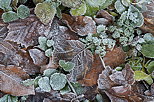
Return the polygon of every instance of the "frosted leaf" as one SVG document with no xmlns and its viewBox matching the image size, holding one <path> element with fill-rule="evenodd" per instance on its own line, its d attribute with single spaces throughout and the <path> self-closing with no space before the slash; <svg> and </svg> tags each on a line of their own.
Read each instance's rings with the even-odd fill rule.
<svg viewBox="0 0 154 102">
<path fill-rule="evenodd" d="M 81 5 L 83 1 L 81 0 L 60 0 L 62 4 L 63 5 L 70 8 L 77 8 L 81 6 L 79 5 Z"/>
<path fill-rule="evenodd" d="M 13 8 L 10 7 L 11 1 L 12 0 L 0 0 L 0 8 L 7 11 L 7 10 L 11 10 Z"/>
<path fill-rule="evenodd" d="M 55 34 L 57 34 L 59 30 L 58 31 L 58 26 L 56 22 L 56 19 L 52 24 L 51 26 L 51 24 L 47 25 L 42 24 L 37 18 L 36 16 L 32 15 L 31 15 L 25 19 L 20 19 L 14 22 L 10 22 L 7 28 L 9 29 L 8 34 L 4 40 L 16 42 L 19 44 L 24 45 L 26 47 L 31 46 L 38 45 L 38 41 L 37 40 L 39 36 L 44 36 L 44 35 L 48 38 L 49 38 Z"/>
<path fill-rule="evenodd" d="M 91 17 L 87 16 L 75 16 L 75 17 L 65 14 L 64 13 L 62 18 L 67 25 L 70 29 L 72 31 L 76 33 L 81 36 L 85 36 L 89 34 L 90 33 L 96 33 L 96 24 Z"/>
<path fill-rule="evenodd" d="M 143 38 L 145 39 L 143 40 L 150 41 L 154 41 L 154 36 L 150 33 L 146 33 Z"/>
<path fill-rule="evenodd" d="M 44 3 L 38 3 L 35 8 L 35 11 L 34 11 L 36 15 L 40 20 L 42 23 L 47 24 L 51 21 L 52 21 L 56 13 L 56 9 L 52 4 L 47 2 L 42 2 Z"/>
<path fill-rule="evenodd" d="M 46 65 L 47 61 L 47 57 L 43 54 L 45 53 L 40 50 L 36 49 L 30 49 L 29 52 L 30 56 L 32 59 L 34 64 L 39 66 L 44 65 Z"/>
<path fill-rule="evenodd" d="M 53 74 L 57 72 L 57 70 L 55 69 L 46 69 L 45 71 L 44 69 L 43 75 L 49 77 Z"/>
<path fill-rule="evenodd" d="M 131 0 L 121 0 L 122 4 L 125 6 L 129 6 L 131 2 Z"/>
<path fill-rule="evenodd" d="M 18 19 L 19 19 L 16 13 L 12 11 L 7 11 L 9 12 L 6 12 L 2 14 L 2 18 L 4 22 L 9 22 L 14 21 Z"/>
<path fill-rule="evenodd" d="M 152 43 L 150 44 L 146 44 L 142 45 L 141 53 L 145 56 L 149 58 L 154 58 L 154 44 Z"/>
<path fill-rule="evenodd" d="M 96 15 L 97 11 L 98 13 L 99 7 L 94 7 L 87 4 L 86 3 L 86 7 L 87 9 L 85 15 L 88 16 L 94 17 L 92 16 Z"/>
<path fill-rule="evenodd" d="M 115 6 L 114 4 L 116 11 L 117 9 L 117 12 L 121 14 L 121 13 L 125 11 L 126 9 L 123 5 L 120 0 L 118 0 L 115 2 Z"/>
<path fill-rule="evenodd" d="M 67 82 L 66 75 L 65 75 L 61 73 L 55 73 L 51 75 L 50 80 L 50 84 L 53 90 L 60 90 L 65 87 L 65 86 Z"/>
<path fill-rule="evenodd" d="M 71 71 L 75 66 L 75 64 L 71 62 L 65 62 L 64 60 L 60 60 L 59 63 L 60 66 L 66 71 Z"/>
<path fill-rule="evenodd" d="M 26 86 L 29 86 L 34 85 L 34 79 L 28 79 L 23 81 L 22 80 L 22 84 Z"/>
<path fill-rule="evenodd" d="M 45 55 L 48 57 L 51 57 L 53 53 L 53 49 L 51 48 L 50 48 L 45 51 Z"/>
<path fill-rule="evenodd" d="M 86 0 L 87 3 L 91 6 L 96 7 L 101 6 L 107 1 L 105 0 Z"/>
<path fill-rule="evenodd" d="M 112 4 L 114 0 L 105 0 L 105 3 L 103 5 L 102 4 L 100 8 L 103 9 L 107 8 L 108 6 Z"/>
<path fill-rule="evenodd" d="M 97 33 L 101 33 L 101 32 L 106 30 L 106 27 L 104 25 L 101 25 L 97 26 Z"/>
<path fill-rule="evenodd" d="M 38 84 L 42 91 L 49 92 L 51 91 L 51 87 L 49 83 L 49 78 L 47 77 L 43 77 L 39 79 Z"/>
<path fill-rule="evenodd" d="M 84 44 L 77 40 L 68 40 L 66 41 L 61 41 L 55 44 L 54 52 L 53 57 L 54 60 L 52 60 L 56 63 L 58 63 L 59 60 L 62 60 L 69 61 L 75 64 L 75 65 L 74 69 L 70 72 L 70 79 L 71 81 L 75 81 L 79 79 L 79 78 L 83 78 L 85 73 L 86 73 L 86 71 L 90 70 L 93 60 L 93 56 L 91 52 L 90 51 L 86 49 Z"/>
<path fill-rule="evenodd" d="M 30 15 L 30 11 L 28 7 L 23 5 L 20 5 L 17 9 L 17 14 L 19 18 L 24 19 Z"/>
<path fill-rule="evenodd" d="M 71 91 L 70 87 L 67 85 L 62 89 L 60 90 L 60 94 L 64 95 L 65 94 Z"/>
<path fill-rule="evenodd" d="M 71 15 L 73 16 L 77 16 L 84 15 L 85 14 L 87 9 L 86 4 L 87 3 L 83 3 L 83 5 L 82 3 L 80 7 L 75 9 L 73 7 L 70 11 Z"/>
<path fill-rule="evenodd" d="M 52 40 L 47 40 L 46 44 L 48 47 L 52 47 L 54 45 L 54 41 Z"/>
<path fill-rule="evenodd" d="M 0 21 L 0 41 L 3 41 L 7 35 L 8 31 L 7 27 L 9 25 L 5 23 L 1 20 Z"/>
</svg>

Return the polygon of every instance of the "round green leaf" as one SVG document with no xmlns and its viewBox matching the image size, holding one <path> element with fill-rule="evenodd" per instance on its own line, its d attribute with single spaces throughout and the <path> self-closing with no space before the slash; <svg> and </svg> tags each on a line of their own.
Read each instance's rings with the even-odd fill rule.
<svg viewBox="0 0 154 102">
<path fill-rule="evenodd" d="M 148 72 L 151 73 L 154 71 L 154 61 L 151 61 L 146 68 L 147 68 Z"/>
<path fill-rule="evenodd" d="M 2 14 L 2 18 L 4 22 L 9 22 L 14 21 L 18 19 L 19 19 L 16 13 L 12 11 L 7 11 L 9 12 L 6 12 Z"/>
<path fill-rule="evenodd" d="M 30 11 L 28 7 L 23 5 L 20 5 L 17 9 L 17 14 L 19 18 L 23 19 L 29 16 L 30 15 Z"/>
<path fill-rule="evenodd" d="M 60 90 L 65 87 L 65 86 L 67 82 L 66 75 L 59 73 L 55 73 L 51 75 L 50 80 L 50 84 L 53 90 Z"/>
<path fill-rule="evenodd" d="M 0 0 L 0 8 L 4 10 L 4 11 L 8 11 L 12 9 L 10 6 L 11 2 L 11 0 Z"/>
<path fill-rule="evenodd" d="M 51 47 L 49 50 L 48 48 L 45 52 L 45 54 L 47 57 L 51 57 L 53 53 L 53 51 Z"/>
<path fill-rule="evenodd" d="M 82 0 L 61 0 L 62 5 L 70 8 L 76 8 L 80 7 L 81 3 L 82 5 Z"/>
<path fill-rule="evenodd" d="M 47 40 L 47 46 L 50 47 L 54 45 L 54 41 L 52 40 Z"/>
<path fill-rule="evenodd" d="M 143 45 L 142 46 L 141 53 L 145 56 L 149 58 L 154 58 L 154 44 L 145 44 Z"/>
<path fill-rule="evenodd" d="M 56 9 L 51 3 L 47 2 L 42 2 L 44 3 L 38 3 L 35 8 L 35 11 L 34 11 L 36 15 L 40 20 L 42 23 L 47 24 L 51 21 L 52 21 L 56 13 Z"/>
<path fill-rule="evenodd" d="M 117 12 L 121 14 L 121 13 L 125 11 L 126 9 L 123 4 L 122 4 L 120 0 L 118 0 L 115 2 L 115 6 L 114 4 L 116 11 L 117 9 Z"/>
<path fill-rule="evenodd" d="M 47 77 L 43 77 L 39 79 L 38 84 L 42 91 L 49 92 L 51 91 L 51 88 L 49 82 L 49 78 Z"/>
<path fill-rule="evenodd" d="M 71 71 L 75 66 L 75 64 L 71 62 L 65 62 L 64 60 L 60 60 L 59 63 L 60 66 L 66 71 Z"/>
<path fill-rule="evenodd" d="M 105 0 L 86 0 L 87 3 L 91 6 L 96 7 L 101 6 L 107 1 Z"/>
</svg>

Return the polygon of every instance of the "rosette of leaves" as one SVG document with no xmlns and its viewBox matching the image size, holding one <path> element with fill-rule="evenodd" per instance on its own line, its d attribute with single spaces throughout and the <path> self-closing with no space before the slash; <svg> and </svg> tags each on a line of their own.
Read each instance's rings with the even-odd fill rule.
<svg viewBox="0 0 154 102">
<path fill-rule="evenodd" d="M 54 41 L 53 40 L 49 40 L 45 37 L 39 37 L 38 39 L 39 45 L 38 46 L 41 50 L 45 51 L 45 55 L 48 57 L 52 56 L 53 52 Z"/>
<path fill-rule="evenodd" d="M 36 15 L 40 20 L 43 24 L 47 24 L 52 21 L 56 13 L 56 7 L 55 7 L 53 2 L 44 2 L 42 3 L 38 3 L 36 6 L 34 11 Z"/>
<path fill-rule="evenodd" d="M 85 39 L 81 39 L 81 42 L 82 40 L 85 44 L 86 42 L 86 46 L 91 49 L 92 52 L 98 54 L 102 56 L 105 56 L 106 52 L 107 47 L 108 48 L 112 49 L 115 45 L 116 41 L 112 39 L 108 36 L 106 32 L 107 30 L 106 26 L 102 25 L 98 25 L 100 26 L 97 26 L 97 34 L 88 34 L 88 35 Z"/>
</svg>

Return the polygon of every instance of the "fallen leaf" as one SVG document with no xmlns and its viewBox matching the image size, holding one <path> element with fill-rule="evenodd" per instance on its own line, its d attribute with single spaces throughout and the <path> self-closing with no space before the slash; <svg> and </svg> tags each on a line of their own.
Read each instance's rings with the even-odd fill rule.
<svg viewBox="0 0 154 102">
<path fill-rule="evenodd" d="M 104 25 L 108 25 L 112 23 L 113 23 L 113 16 L 108 13 L 108 12 L 104 10 L 100 10 L 96 15 L 96 18 L 94 18 L 95 22 L 99 25 L 101 24 Z"/>
<path fill-rule="evenodd" d="M 57 23 L 55 19 L 55 22 L 51 24 L 50 22 L 48 25 L 44 25 L 38 20 L 36 16 L 32 15 L 31 15 L 25 19 L 21 19 L 14 22 L 9 23 L 8 27 L 6 27 L 10 30 L 7 32 L 9 32 L 5 39 L 6 41 L 10 41 L 17 42 L 17 43 L 25 46 L 26 47 L 30 46 L 34 46 L 38 44 L 38 41 L 37 40 L 39 36 L 47 36 L 48 38 L 48 35 L 53 36 L 52 34 L 54 33 L 57 34 L 56 31 L 57 33 L 58 26 L 56 25 Z"/>
<path fill-rule="evenodd" d="M 0 41 L 1 41 L 7 36 L 8 30 L 7 28 L 8 24 L 4 23 L 0 18 Z"/>
<path fill-rule="evenodd" d="M 90 33 L 96 33 L 96 27 L 95 23 L 92 19 L 91 17 L 85 16 L 71 16 L 67 14 L 62 14 L 62 20 L 66 23 L 70 30 L 76 33 L 81 36 L 85 36 Z"/>
<path fill-rule="evenodd" d="M 99 76 L 99 74 L 103 71 L 101 70 L 105 70 L 104 69 L 103 65 L 99 56 L 95 54 L 94 56 L 94 60 L 91 67 L 89 71 L 88 70 L 84 76 L 84 78 L 78 81 L 80 83 L 84 85 L 85 86 L 93 86 L 97 84 L 97 80 Z"/>
<path fill-rule="evenodd" d="M 105 63 L 106 67 L 108 65 L 112 68 L 114 68 L 121 64 L 123 64 L 125 62 L 126 54 L 122 49 L 123 48 L 118 47 L 116 48 L 115 48 L 111 51 L 107 52 L 103 59 Z"/>
<path fill-rule="evenodd" d="M 70 72 L 70 76 L 69 79 L 74 82 L 77 80 L 84 78 L 85 73 L 90 70 L 93 60 L 93 56 L 91 52 L 87 49 L 86 49 L 84 44 L 81 42 L 77 40 L 69 40 L 65 41 L 63 40 L 59 40 L 61 41 L 56 41 L 55 44 L 54 48 L 53 61 L 54 63 L 58 63 L 60 59 L 61 60 L 70 61 L 74 63 L 75 65 L 74 69 Z"/>
<path fill-rule="evenodd" d="M 47 59 L 49 59 L 45 56 L 44 52 L 40 51 L 42 50 L 35 49 L 31 49 L 29 50 L 30 56 L 32 59 L 34 64 L 39 66 L 44 65 L 48 64 L 47 63 Z"/>
<path fill-rule="evenodd" d="M 154 36 L 154 11 L 153 13 L 154 9 L 154 1 L 152 0 L 151 3 L 150 3 L 146 5 L 147 9 L 144 13 L 143 11 L 144 21 L 144 25 L 141 27 L 140 27 L 145 33 L 145 31 L 148 32 L 152 33 Z"/>
<path fill-rule="evenodd" d="M 20 80 L 16 80 L 16 78 L 12 77 L 9 75 L 1 71 L 0 72 L 0 83 L 1 81 L 0 85 L 0 89 L 2 92 L 16 96 L 20 96 L 31 95 L 35 95 L 34 86 L 25 87 L 24 85 L 20 84 L 21 81 Z"/>
</svg>

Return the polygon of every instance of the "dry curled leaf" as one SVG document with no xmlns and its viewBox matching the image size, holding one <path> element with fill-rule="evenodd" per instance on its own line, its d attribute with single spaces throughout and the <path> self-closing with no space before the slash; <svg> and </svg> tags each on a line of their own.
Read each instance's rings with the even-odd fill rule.
<svg viewBox="0 0 154 102">
<path fill-rule="evenodd" d="M 21 81 L 14 77 L 9 75 L 10 74 L 3 73 L 5 72 L 0 71 L 0 83 L 1 81 L 0 85 L 0 89 L 2 92 L 16 96 L 32 95 L 35 95 L 34 86 L 31 86 L 27 87 L 23 85 L 20 83 Z"/>
<path fill-rule="evenodd" d="M 62 17 L 62 19 L 67 25 L 70 29 L 71 30 L 81 36 L 86 36 L 87 34 L 92 33 L 92 34 L 96 33 L 96 26 L 94 21 L 93 21 L 91 17 L 85 16 L 71 16 L 67 14 L 63 14 Z"/>
</svg>

